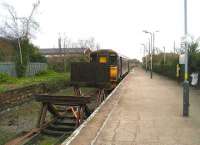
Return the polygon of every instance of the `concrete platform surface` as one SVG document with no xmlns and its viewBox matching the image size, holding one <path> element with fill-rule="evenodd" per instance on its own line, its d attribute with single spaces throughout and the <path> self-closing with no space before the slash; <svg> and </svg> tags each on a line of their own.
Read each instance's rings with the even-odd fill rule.
<svg viewBox="0 0 200 145">
<path fill-rule="evenodd" d="M 63 145 L 71 144 L 72 145 L 200 145 L 200 91 L 192 89 L 190 92 L 190 117 L 182 117 L 182 88 L 174 81 L 158 75 L 153 74 L 153 79 L 150 79 L 149 74 L 140 69 L 136 69 L 130 73 L 123 81 L 115 93 L 110 98 L 100 109 L 96 114 L 80 131 L 73 139 L 64 142 Z"/>
</svg>

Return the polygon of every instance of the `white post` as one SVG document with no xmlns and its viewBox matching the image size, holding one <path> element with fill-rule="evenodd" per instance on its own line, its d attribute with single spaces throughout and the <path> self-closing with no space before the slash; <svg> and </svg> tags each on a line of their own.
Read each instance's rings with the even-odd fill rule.
<svg viewBox="0 0 200 145">
<path fill-rule="evenodd" d="M 151 32 L 150 31 L 151 39 L 151 72 L 150 76 L 152 80 L 152 76 L 154 75 L 152 75 L 153 67 L 153 57 L 152 59 L 153 55 L 152 57 L 153 53 L 153 36 Z"/>
<path fill-rule="evenodd" d="M 185 28 L 184 26 L 185 38 L 185 70 L 184 77 L 183 92 L 183 116 L 187 117 L 188 115 L 189 117 L 189 89 L 188 74 L 188 50 L 187 35 L 187 0 L 184 0 L 184 24 Z"/>
</svg>

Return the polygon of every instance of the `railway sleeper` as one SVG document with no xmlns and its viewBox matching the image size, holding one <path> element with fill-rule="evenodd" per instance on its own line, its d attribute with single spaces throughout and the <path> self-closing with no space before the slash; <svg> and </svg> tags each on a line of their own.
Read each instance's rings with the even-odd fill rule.
<svg viewBox="0 0 200 145">
<path fill-rule="evenodd" d="M 54 130 L 50 130 L 47 128 L 43 130 L 42 129 L 42 133 L 46 135 L 58 137 L 61 136 L 65 134 L 67 135 L 68 133 L 69 135 L 73 132 L 71 131 L 67 131 L 69 132 L 65 131 L 60 131 Z"/>
<path fill-rule="evenodd" d="M 60 116 L 57 118 L 62 120 L 63 119 L 67 120 L 66 119 L 76 120 L 74 119 L 76 119 L 72 113 L 70 112 L 71 113 L 66 113 L 61 116 Z"/>
<path fill-rule="evenodd" d="M 61 125 L 51 124 L 46 128 L 50 130 L 61 131 L 71 131 L 75 130 L 75 127 L 68 125 Z"/>
<path fill-rule="evenodd" d="M 68 118 L 66 119 L 59 119 L 61 118 L 57 119 L 54 123 L 56 125 L 64 125 L 75 126 L 76 124 L 76 119 L 75 118 L 73 119 Z"/>
</svg>

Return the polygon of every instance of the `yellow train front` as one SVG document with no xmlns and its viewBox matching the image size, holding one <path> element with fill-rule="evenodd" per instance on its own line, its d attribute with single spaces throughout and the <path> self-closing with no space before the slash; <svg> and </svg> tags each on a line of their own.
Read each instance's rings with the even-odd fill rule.
<svg viewBox="0 0 200 145">
<path fill-rule="evenodd" d="M 90 62 L 80 62 L 72 63 L 71 66 L 71 85 L 76 86 L 97 87 L 101 87 L 105 88 L 110 89 L 114 88 L 117 84 L 129 71 L 129 62 L 127 58 L 123 57 L 116 52 L 112 50 L 108 49 L 101 49 L 103 50 L 98 50 L 91 53 L 90 56 Z"/>
</svg>

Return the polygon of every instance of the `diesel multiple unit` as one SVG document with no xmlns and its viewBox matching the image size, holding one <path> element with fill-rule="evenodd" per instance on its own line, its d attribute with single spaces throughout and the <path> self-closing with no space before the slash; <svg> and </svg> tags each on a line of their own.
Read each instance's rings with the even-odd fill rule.
<svg viewBox="0 0 200 145">
<path fill-rule="evenodd" d="M 86 86 L 99 87 L 110 88 L 114 88 L 119 81 L 129 72 L 129 62 L 127 58 L 120 55 L 116 52 L 112 50 L 106 49 L 101 49 L 103 50 L 98 50 L 91 53 L 90 56 L 90 61 L 88 62 L 80 62 L 72 63 L 71 66 L 71 84 L 74 86 Z"/>
</svg>

